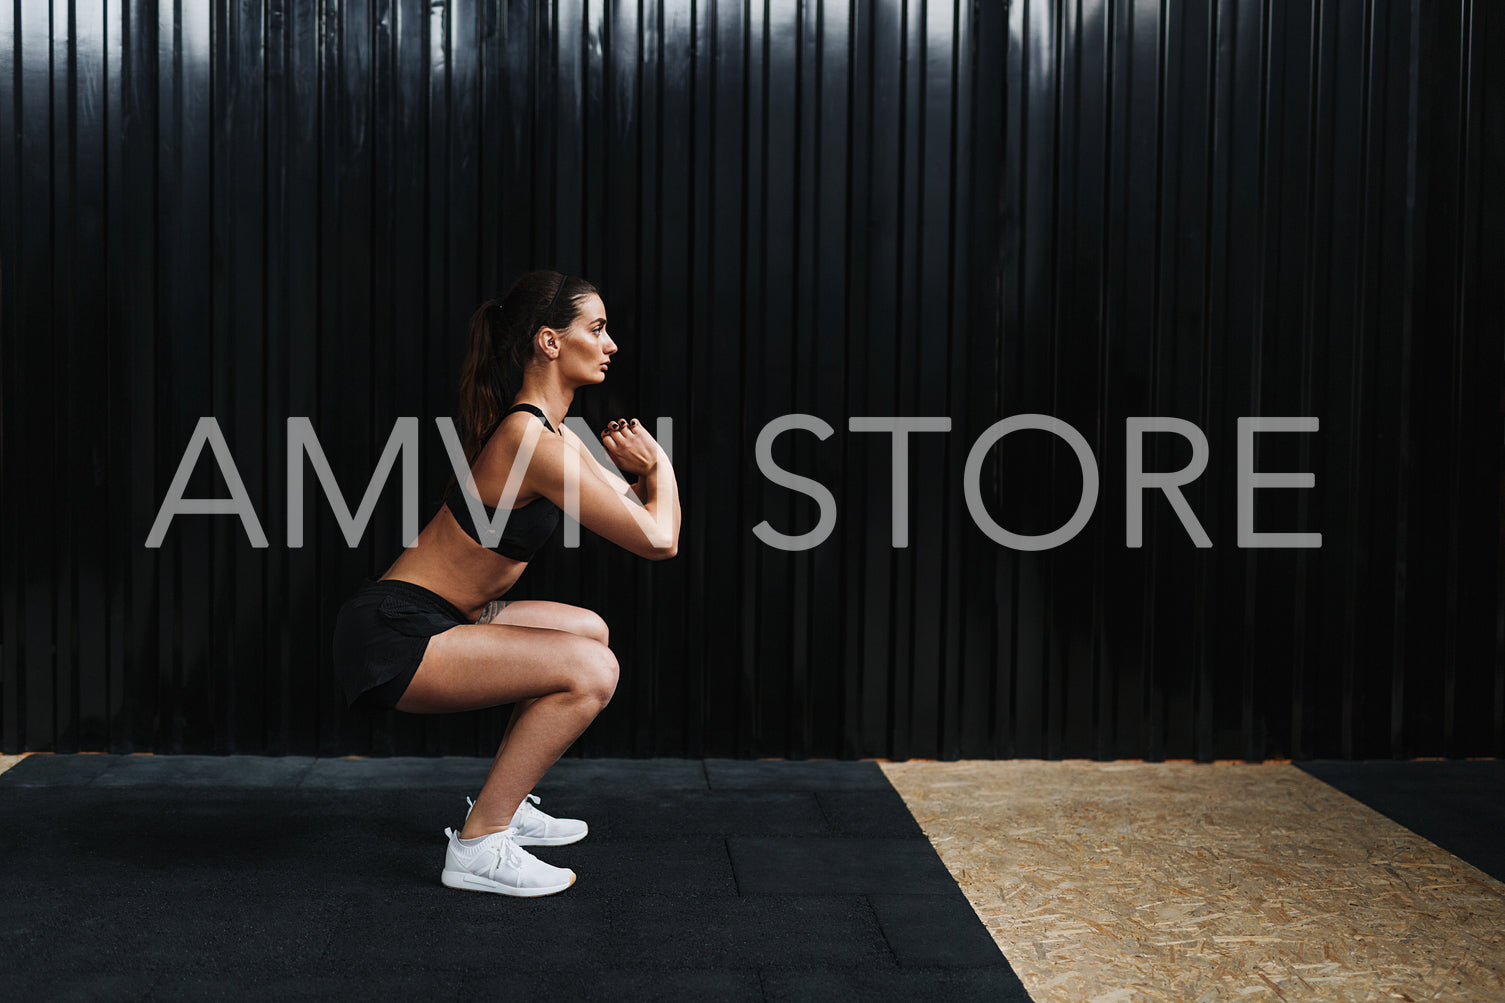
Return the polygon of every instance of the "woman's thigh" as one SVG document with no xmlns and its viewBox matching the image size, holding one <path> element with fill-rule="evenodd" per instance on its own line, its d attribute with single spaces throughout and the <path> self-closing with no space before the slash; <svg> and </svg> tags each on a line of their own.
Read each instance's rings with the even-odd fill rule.
<svg viewBox="0 0 1505 1003">
<path fill-rule="evenodd" d="M 480 623 L 538 627 L 571 632 L 605 644 L 609 643 L 609 630 L 600 615 L 589 609 L 559 602 L 536 600 L 522 600 L 514 601 L 498 600 L 484 612 Z"/>
<path fill-rule="evenodd" d="M 595 639 L 553 628 L 491 623 L 455 626 L 430 638 L 419 667 L 396 708 L 413 713 L 435 713 L 479 709 L 562 692 L 573 692 L 595 696 L 604 703 L 615 689 L 618 666 L 610 649 Z"/>
</svg>

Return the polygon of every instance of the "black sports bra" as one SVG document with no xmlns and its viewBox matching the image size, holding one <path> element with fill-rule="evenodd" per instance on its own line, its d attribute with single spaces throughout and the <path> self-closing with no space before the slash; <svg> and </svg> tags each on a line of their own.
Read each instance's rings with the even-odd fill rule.
<svg viewBox="0 0 1505 1003">
<path fill-rule="evenodd" d="M 478 534 L 461 486 L 457 483 L 446 496 L 445 503 L 460 526 L 478 543 L 514 560 L 527 561 L 552 534 L 561 519 L 560 509 L 547 498 L 541 495 L 526 505 L 507 511 L 501 532 L 492 532 L 484 528 Z M 505 414 L 523 409 L 539 417 L 550 431 L 555 431 L 541 410 L 532 404 L 518 403 Z M 480 502 L 489 521 L 495 517 L 498 509 Z"/>
</svg>

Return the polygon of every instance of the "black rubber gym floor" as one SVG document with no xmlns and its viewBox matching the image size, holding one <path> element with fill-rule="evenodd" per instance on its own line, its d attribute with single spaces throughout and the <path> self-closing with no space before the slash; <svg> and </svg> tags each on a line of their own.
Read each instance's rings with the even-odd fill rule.
<svg viewBox="0 0 1505 1003">
<path fill-rule="evenodd" d="M 540 858 L 575 869 L 580 879 L 562 895 L 530 900 L 446 889 L 439 882 L 447 825 L 458 826 L 489 764 L 475 759 L 347 759 L 341 758 L 29 756 L 0 779 L 0 999 L 574 998 L 579 999 L 947 999 L 1028 1000 L 1027 994 L 880 769 L 874 763 L 653 760 L 564 760 L 537 787 L 544 811 L 588 820 L 592 834 L 574 846 L 535 849 Z"/>
<path fill-rule="evenodd" d="M 1505 880 L 1505 760 L 1451 760 L 1447 761 L 1317 761 L 1296 763 L 1300 768 L 1499 880 Z"/>
</svg>

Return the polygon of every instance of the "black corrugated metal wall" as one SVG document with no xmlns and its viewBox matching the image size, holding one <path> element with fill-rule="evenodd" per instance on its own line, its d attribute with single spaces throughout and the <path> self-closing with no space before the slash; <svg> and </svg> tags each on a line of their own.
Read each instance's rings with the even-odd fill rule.
<svg viewBox="0 0 1505 1003">
<path fill-rule="evenodd" d="M 345 714 L 327 664 L 332 616 L 348 590 L 396 556 L 401 508 L 394 478 L 359 549 L 348 549 L 320 492 L 307 492 L 308 545 L 287 547 L 285 420 L 308 415 L 353 506 L 399 416 L 420 417 L 426 518 L 446 475 L 433 417 L 452 414 L 463 323 L 477 302 L 530 266 L 557 266 L 601 285 L 622 351 L 608 383 L 573 408 L 595 426 L 616 415 L 672 416 L 685 519 L 679 558 L 653 566 L 597 545 L 547 548 L 513 594 L 587 604 L 607 617 L 625 674 L 616 699 L 578 746 L 588 754 L 1193 757 L 1497 755 L 1505 750 L 1505 548 L 1502 544 L 1502 92 L 1502 13 L 1481 0 L 1360 2 L 594 3 L 260 0 L 11 2 L 0 5 L 0 265 L 3 269 L 3 577 L 0 581 L 0 746 L 13 749 L 489 754 L 503 719 L 494 713 L 436 719 Z M 995 544 L 970 519 L 963 485 L 969 450 L 995 421 L 1017 412 L 1054 415 L 1085 436 L 1101 478 L 1095 514 L 1071 543 L 1032 553 Z M 1004 438 L 981 469 L 981 501 L 1015 533 L 1044 534 L 1072 516 L 1083 482 L 1073 450 L 1037 431 Z M 1143 548 L 1125 544 L 1125 421 L 1134 415 L 1184 418 L 1207 435 L 1207 469 L 1184 493 L 1214 546 L 1198 549 L 1162 494 L 1146 494 Z M 200 416 L 217 418 L 271 545 L 257 550 L 232 516 L 179 516 L 159 551 L 144 540 Z M 1320 432 L 1259 436 L 1256 469 L 1314 473 L 1313 489 L 1258 491 L 1256 530 L 1322 533 L 1321 549 L 1238 548 L 1238 417 L 1316 416 Z M 781 435 L 773 459 L 830 487 L 839 513 L 828 540 L 795 554 L 759 542 L 758 522 L 795 535 L 817 525 L 816 503 L 765 478 L 755 461 L 759 430 L 784 413 L 817 415 L 834 431 Z M 909 546 L 891 546 L 891 438 L 850 428 L 862 416 L 946 416 L 952 429 L 911 435 Z M 1178 470 L 1192 459 L 1184 438 L 1146 435 L 1146 470 Z M 225 492 L 205 453 L 190 494 Z"/>
</svg>

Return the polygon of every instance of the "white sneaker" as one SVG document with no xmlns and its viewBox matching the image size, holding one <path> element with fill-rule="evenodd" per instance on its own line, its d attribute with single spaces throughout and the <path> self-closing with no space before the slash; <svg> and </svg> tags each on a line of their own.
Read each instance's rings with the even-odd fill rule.
<svg viewBox="0 0 1505 1003">
<path fill-rule="evenodd" d="M 536 845 L 551 846 L 565 845 L 577 842 L 588 834 L 588 826 L 584 821 L 575 819 L 557 819 L 535 807 L 541 801 L 537 795 L 529 794 L 521 802 L 510 823 L 515 833 L 515 841 L 520 846 Z M 474 801 L 467 796 L 468 803 L 473 810 Z"/>
<path fill-rule="evenodd" d="M 446 828 L 445 833 L 449 840 L 441 883 L 450 888 L 482 891 L 522 897 L 535 897 L 557 893 L 569 888 L 577 878 L 572 870 L 547 864 L 517 845 L 515 829 L 490 834 L 474 843 L 463 843 L 456 831 Z"/>
</svg>

